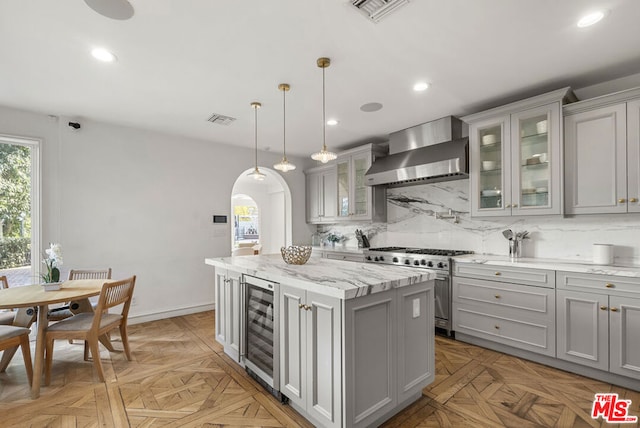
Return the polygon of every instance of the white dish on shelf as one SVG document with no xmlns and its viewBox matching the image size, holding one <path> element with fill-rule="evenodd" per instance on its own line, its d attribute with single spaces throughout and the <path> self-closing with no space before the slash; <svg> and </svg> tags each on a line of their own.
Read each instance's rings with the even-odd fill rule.
<svg viewBox="0 0 640 428">
<path fill-rule="evenodd" d="M 536 123 L 536 129 L 538 134 L 546 133 L 548 129 L 547 122 L 547 120 L 543 120 Z"/>
<path fill-rule="evenodd" d="M 487 189 L 489 190 L 485 190 L 481 191 L 481 195 L 484 196 L 497 196 L 501 195 L 501 190 L 495 189 Z"/>
<path fill-rule="evenodd" d="M 497 165 L 496 161 L 482 161 L 482 168 L 484 171 L 495 170 Z"/>
<path fill-rule="evenodd" d="M 492 134 L 487 134 L 482 137 L 482 145 L 488 145 L 495 144 L 496 142 L 496 135 Z"/>
<path fill-rule="evenodd" d="M 533 154 L 532 157 L 534 158 L 538 158 L 541 164 L 547 162 L 548 158 L 548 157 L 547 153 L 541 153 L 537 154 Z"/>
<path fill-rule="evenodd" d="M 548 192 L 548 188 L 546 187 L 539 187 L 535 189 L 536 193 L 546 193 Z"/>
</svg>

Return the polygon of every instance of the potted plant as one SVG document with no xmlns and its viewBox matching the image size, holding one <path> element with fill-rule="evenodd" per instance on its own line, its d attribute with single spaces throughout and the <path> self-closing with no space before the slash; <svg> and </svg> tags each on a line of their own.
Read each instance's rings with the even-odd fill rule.
<svg viewBox="0 0 640 428">
<path fill-rule="evenodd" d="M 44 282 L 45 290 L 48 291 L 60 289 L 60 271 L 58 267 L 63 264 L 62 252 L 60 244 L 51 243 L 50 248 L 45 250 L 46 257 L 43 261 L 47 269 L 46 273 L 42 274 L 41 276 Z"/>
</svg>

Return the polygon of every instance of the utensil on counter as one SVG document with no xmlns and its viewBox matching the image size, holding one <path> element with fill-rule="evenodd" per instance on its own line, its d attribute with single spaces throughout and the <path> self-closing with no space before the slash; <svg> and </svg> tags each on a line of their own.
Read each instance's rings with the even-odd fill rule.
<svg viewBox="0 0 640 428">
<path fill-rule="evenodd" d="M 505 229 L 507 230 L 503 230 L 502 233 L 505 238 L 509 240 L 513 240 L 513 231 L 510 229 Z"/>
</svg>

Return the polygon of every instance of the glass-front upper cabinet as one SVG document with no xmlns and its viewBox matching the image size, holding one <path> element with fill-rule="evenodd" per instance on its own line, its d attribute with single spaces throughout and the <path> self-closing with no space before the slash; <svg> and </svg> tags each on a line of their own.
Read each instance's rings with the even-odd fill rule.
<svg viewBox="0 0 640 428">
<path fill-rule="evenodd" d="M 381 155 L 379 149 L 368 143 L 367 145 L 340 153 L 337 160 L 337 191 L 338 221 L 365 220 L 386 221 L 386 201 L 384 188 L 365 185 L 365 174 L 372 164 L 375 157 Z"/>
<path fill-rule="evenodd" d="M 575 97 L 569 87 L 559 90 L 462 118 L 469 126 L 470 148 L 470 164 L 471 214 L 475 217 L 562 214 L 561 187 L 561 146 L 562 103 L 574 101 Z"/>
<path fill-rule="evenodd" d="M 561 214 L 560 185 L 560 124 L 561 120 L 560 103 L 553 104 L 513 114 L 511 120 L 513 146 L 512 161 L 512 215 L 547 214 Z"/>
<path fill-rule="evenodd" d="M 510 180 L 510 117 L 506 115 L 475 123 L 470 126 L 471 161 L 470 166 L 472 201 L 472 215 L 479 216 L 504 216 L 506 207 L 510 202 L 511 185 Z"/>
</svg>

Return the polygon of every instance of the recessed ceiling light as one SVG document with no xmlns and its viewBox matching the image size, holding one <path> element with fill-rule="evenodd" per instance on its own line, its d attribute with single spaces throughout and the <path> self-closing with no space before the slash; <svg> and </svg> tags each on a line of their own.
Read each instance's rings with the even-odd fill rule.
<svg viewBox="0 0 640 428">
<path fill-rule="evenodd" d="M 430 84 L 426 82 L 418 82 L 413 86 L 413 90 L 416 91 L 424 91 L 430 87 Z"/>
<path fill-rule="evenodd" d="M 330 119 L 325 123 L 330 126 L 334 126 L 338 124 L 339 123 L 338 120 L 334 119 Z"/>
<path fill-rule="evenodd" d="M 112 62 L 116 60 L 116 56 L 112 53 L 103 48 L 94 48 L 91 52 L 92 56 L 97 59 L 104 62 Z"/>
<path fill-rule="evenodd" d="M 583 16 L 577 23 L 577 27 L 582 28 L 587 27 L 595 24 L 603 19 L 606 15 L 606 11 L 596 11 Z"/>
</svg>

